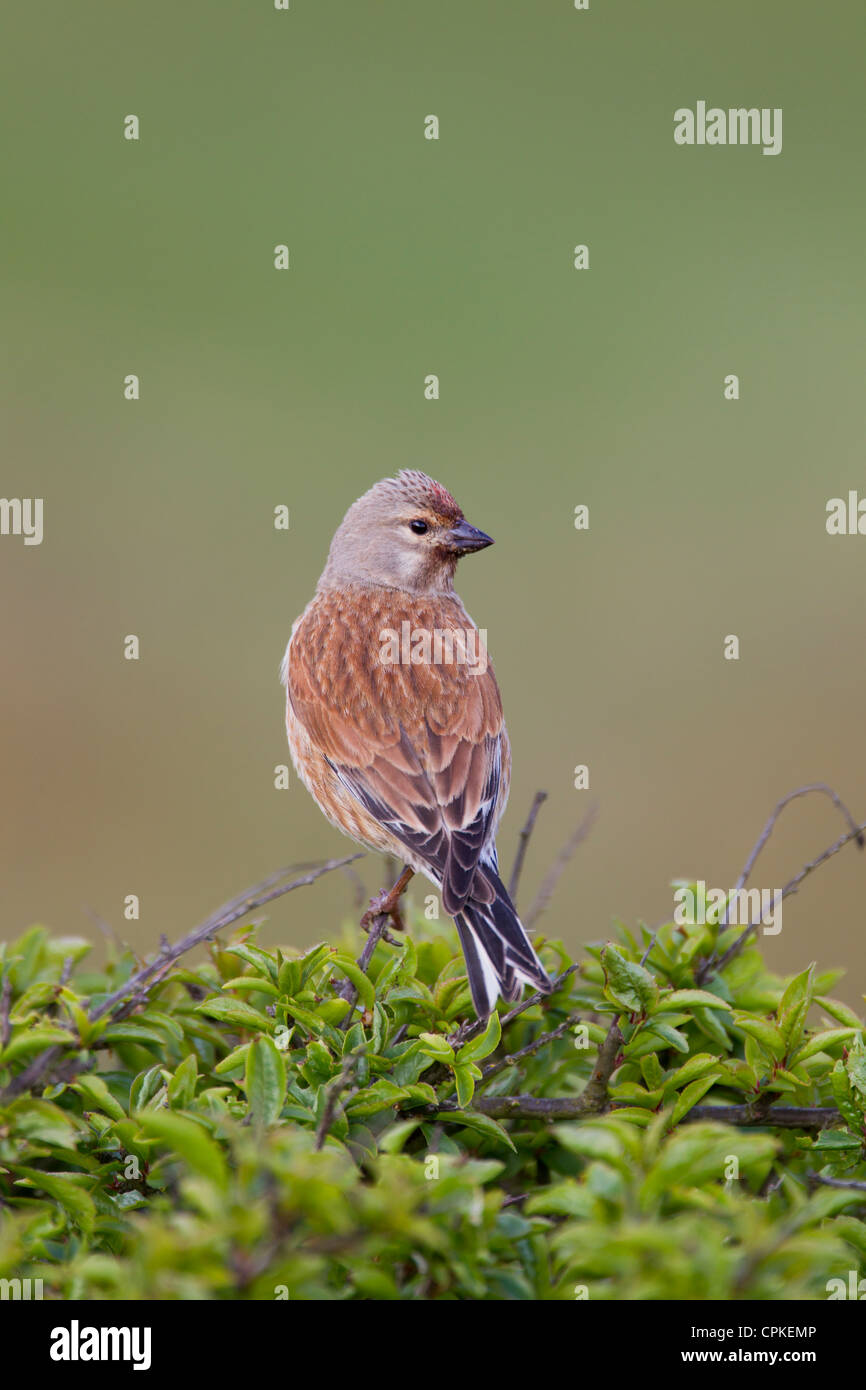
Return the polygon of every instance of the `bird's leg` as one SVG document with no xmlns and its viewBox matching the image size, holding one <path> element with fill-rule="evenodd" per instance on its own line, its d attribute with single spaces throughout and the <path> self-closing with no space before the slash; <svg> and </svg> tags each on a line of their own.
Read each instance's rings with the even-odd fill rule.
<svg viewBox="0 0 866 1390">
<path fill-rule="evenodd" d="M 370 906 L 361 919 L 361 928 L 368 930 L 376 918 L 383 915 L 388 916 L 395 929 L 404 930 L 405 926 L 398 902 L 414 874 L 414 870 L 406 866 L 391 889 L 384 890 L 370 900 Z"/>
</svg>

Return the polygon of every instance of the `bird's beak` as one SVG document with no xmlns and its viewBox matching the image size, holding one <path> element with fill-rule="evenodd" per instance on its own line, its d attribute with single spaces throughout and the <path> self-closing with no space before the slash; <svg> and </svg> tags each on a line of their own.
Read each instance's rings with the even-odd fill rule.
<svg viewBox="0 0 866 1390">
<path fill-rule="evenodd" d="M 494 543 L 491 537 L 463 519 L 458 524 L 452 527 L 442 535 L 441 542 L 445 548 L 458 556 L 480 550 Z"/>
</svg>

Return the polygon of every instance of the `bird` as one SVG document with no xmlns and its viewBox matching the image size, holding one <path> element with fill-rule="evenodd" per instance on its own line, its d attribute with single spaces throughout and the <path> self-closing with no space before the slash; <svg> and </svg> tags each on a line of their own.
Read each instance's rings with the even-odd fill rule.
<svg viewBox="0 0 866 1390">
<path fill-rule="evenodd" d="M 499 875 L 495 835 L 509 795 L 511 754 L 499 689 L 484 641 L 453 587 L 458 560 L 493 545 L 492 537 L 469 523 L 449 490 L 419 469 L 404 469 L 378 482 L 351 505 L 335 533 L 313 597 L 293 625 L 281 668 L 289 749 L 297 773 L 328 820 L 350 838 L 368 848 L 395 856 L 406 868 L 392 891 L 371 901 L 371 908 L 398 916 L 397 900 L 414 872 L 424 875 L 439 890 L 444 911 L 454 919 L 465 961 L 472 1002 L 479 1021 L 486 1022 L 499 999 L 517 1002 L 525 985 L 547 994 L 553 987 Z"/>
</svg>

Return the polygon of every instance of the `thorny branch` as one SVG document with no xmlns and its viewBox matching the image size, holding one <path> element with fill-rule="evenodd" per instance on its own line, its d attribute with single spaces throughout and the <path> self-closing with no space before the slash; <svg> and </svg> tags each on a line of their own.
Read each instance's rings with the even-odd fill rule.
<svg viewBox="0 0 866 1390">
<path fill-rule="evenodd" d="M 798 891 L 800 884 L 816 869 L 835 855 L 849 842 L 856 839 L 859 844 L 866 829 L 866 822 L 846 833 L 813 860 L 808 862 L 785 886 L 776 897 L 777 902 Z M 696 973 L 696 980 L 700 984 L 711 974 L 718 974 L 742 950 L 748 939 L 762 923 L 760 918 L 757 922 L 749 924 L 719 960 L 709 956 Z"/>
<path fill-rule="evenodd" d="M 273 874 L 243 894 L 229 901 L 173 945 L 165 940 L 157 956 L 105 999 L 89 1016 L 92 1021 L 113 1010 L 116 1004 L 130 994 L 141 993 L 141 988 L 153 976 L 162 973 L 182 955 L 261 906 L 300 887 L 312 884 L 325 874 L 352 862 L 363 855 L 358 853 L 351 856 L 331 860 L 310 867 L 308 872 L 286 884 L 281 881 L 299 866 L 290 866 Z"/>
<path fill-rule="evenodd" d="M 180 956 L 255 909 L 295 889 L 312 883 L 325 874 L 362 856 L 358 854 L 309 867 L 308 872 L 286 883 L 282 882 L 292 867 L 274 873 L 257 885 L 222 906 L 173 946 L 163 938 L 163 945 L 155 957 L 136 972 L 121 986 L 88 1012 L 88 1017 L 92 1022 L 109 1012 L 125 1018 L 136 1004 L 145 1002 L 149 991 Z M 67 1079 L 84 1065 L 79 1059 L 70 1059 L 63 1064 L 65 1045 L 57 1044 L 41 1053 L 0 1092 L 0 1103 L 7 1102 L 45 1082 L 47 1075 L 58 1070 L 63 1079 Z M 70 1045 L 76 1041 L 70 1032 Z"/>
</svg>

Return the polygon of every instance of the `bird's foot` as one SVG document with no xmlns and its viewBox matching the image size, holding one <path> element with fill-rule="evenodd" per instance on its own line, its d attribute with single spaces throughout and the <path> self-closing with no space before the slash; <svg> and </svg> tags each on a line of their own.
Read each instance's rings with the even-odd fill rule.
<svg viewBox="0 0 866 1390">
<path fill-rule="evenodd" d="M 392 888 L 382 891 L 370 900 L 370 907 L 362 916 L 360 924 L 363 930 L 369 931 L 375 920 L 383 915 L 388 917 L 395 930 L 405 931 L 405 923 L 399 903 L 401 897 L 414 873 L 411 869 L 405 868 Z"/>
</svg>

